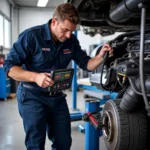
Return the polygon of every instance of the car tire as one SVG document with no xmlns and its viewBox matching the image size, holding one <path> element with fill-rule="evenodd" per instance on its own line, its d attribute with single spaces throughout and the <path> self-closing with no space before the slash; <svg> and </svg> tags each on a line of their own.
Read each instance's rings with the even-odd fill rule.
<svg viewBox="0 0 150 150">
<path fill-rule="evenodd" d="M 123 95 L 122 99 L 120 103 L 120 107 L 123 111 L 127 112 L 131 112 L 136 110 L 138 108 L 144 107 L 144 103 L 143 98 L 141 95 L 139 95 L 136 93 L 135 92 L 132 88 L 131 86 L 130 86 Z"/>
<path fill-rule="evenodd" d="M 139 110 L 131 113 L 127 113 L 123 111 L 120 107 L 120 100 L 108 100 L 104 106 L 103 113 L 103 124 L 107 125 L 102 130 L 105 143 L 108 150 L 144 150 L 146 149 L 148 134 L 147 116 L 145 110 Z"/>
</svg>

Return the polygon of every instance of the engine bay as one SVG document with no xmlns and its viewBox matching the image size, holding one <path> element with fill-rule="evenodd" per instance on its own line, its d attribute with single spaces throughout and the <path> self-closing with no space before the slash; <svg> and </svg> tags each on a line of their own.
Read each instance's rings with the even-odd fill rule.
<svg viewBox="0 0 150 150">
<path fill-rule="evenodd" d="M 114 54 L 112 57 L 108 57 L 106 61 L 105 59 L 105 62 L 103 70 L 101 68 L 101 72 L 105 72 L 105 74 L 103 78 L 106 79 L 104 86 L 105 86 L 104 89 L 108 89 L 111 91 L 116 91 L 116 92 L 121 89 L 128 86 L 129 84 L 129 78 L 138 78 L 139 76 L 139 65 L 140 45 L 140 32 L 129 32 L 119 36 L 113 40 L 108 42 L 110 43 L 111 47 L 112 46 L 114 50 Z M 150 61 L 150 30 L 147 30 L 146 32 L 145 39 L 144 48 L 145 46 L 144 57 L 144 72 L 147 74 L 145 75 L 150 75 L 149 65 Z M 99 50 L 98 50 L 96 54 L 100 53 L 99 52 Z M 100 83 L 95 84 L 98 85 L 102 83 Z M 102 68 L 102 66 L 99 67 Z M 93 75 L 92 73 L 91 76 Z M 96 80 L 99 81 L 101 80 Z"/>
</svg>

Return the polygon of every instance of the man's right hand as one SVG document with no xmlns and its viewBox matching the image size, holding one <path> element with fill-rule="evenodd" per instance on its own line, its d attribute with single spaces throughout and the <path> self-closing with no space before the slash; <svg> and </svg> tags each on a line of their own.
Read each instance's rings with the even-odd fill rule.
<svg viewBox="0 0 150 150">
<path fill-rule="evenodd" d="M 46 88 L 50 86 L 53 86 L 54 82 L 50 77 L 50 73 L 38 73 L 40 74 L 36 74 L 35 77 L 35 82 L 41 87 Z"/>
</svg>

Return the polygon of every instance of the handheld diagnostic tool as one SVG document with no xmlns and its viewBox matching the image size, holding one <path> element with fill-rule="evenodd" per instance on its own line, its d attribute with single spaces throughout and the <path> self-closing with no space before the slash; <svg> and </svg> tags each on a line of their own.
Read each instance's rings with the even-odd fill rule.
<svg viewBox="0 0 150 150">
<path fill-rule="evenodd" d="M 51 92 L 56 93 L 63 90 L 71 88 L 72 82 L 73 77 L 74 69 L 60 69 L 58 70 L 52 71 L 51 74 L 51 78 L 54 82 L 54 85 L 49 87 L 49 92 L 51 93 L 53 93 Z"/>
</svg>

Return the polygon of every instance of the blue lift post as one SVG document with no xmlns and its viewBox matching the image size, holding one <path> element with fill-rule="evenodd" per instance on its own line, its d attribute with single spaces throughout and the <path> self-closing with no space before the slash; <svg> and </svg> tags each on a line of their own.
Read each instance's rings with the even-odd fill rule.
<svg viewBox="0 0 150 150">
<path fill-rule="evenodd" d="M 72 62 L 72 67 L 74 70 L 74 75 L 72 85 L 72 109 L 75 110 L 77 109 L 77 100 L 76 102 L 77 94 L 77 75 L 76 74 L 77 70 L 77 66 L 73 60 Z M 74 33 L 77 38 L 77 30 L 75 30 Z"/>
<path fill-rule="evenodd" d="M 72 67 L 74 70 L 74 75 L 72 85 L 72 110 L 74 111 L 78 111 L 70 114 L 71 120 L 72 121 L 82 120 L 82 115 L 83 115 L 79 110 L 78 108 L 77 110 L 77 73 L 76 75 L 77 70 L 77 66 L 73 60 L 72 63 Z M 75 30 L 74 33 L 76 36 L 77 38 L 77 30 Z"/>
<path fill-rule="evenodd" d="M 85 150 L 99 150 L 99 135 L 100 135 L 99 131 L 98 131 L 93 127 L 94 126 L 89 123 L 91 122 L 85 122 L 85 144 L 86 142 L 85 146 Z M 100 105 L 99 101 L 93 100 L 90 100 L 86 101 L 85 105 L 85 109 L 86 113 L 91 112 L 89 113 L 95 112 L 95 113 L 100 111 L 99 105 Z"/>
<path fill-rule="evenodd" d="M 72 62 L 72 68 L 74 68 L 74 75 L 72 85 L 72 109 L 75 110 L 77 109 L 77 100 L 76 102 L 77 96 L 77 75 L 76 74 L 77 70 L 77 66 L 73 60 Z"/>
</svg>

